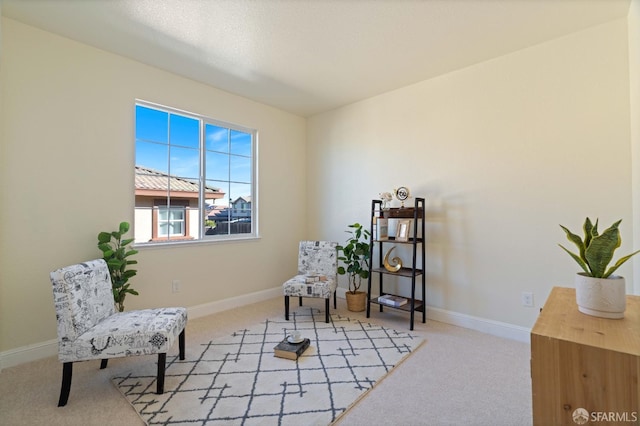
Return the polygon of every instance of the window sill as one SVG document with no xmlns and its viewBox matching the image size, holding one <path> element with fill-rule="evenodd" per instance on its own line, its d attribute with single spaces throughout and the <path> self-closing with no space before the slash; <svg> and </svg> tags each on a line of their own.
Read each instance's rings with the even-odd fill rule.
<svg viewBox="0 0 640 426">
<path fill-rule="evenodd" d="M 261 239 L 261 236 L 251 235 L 240 235 L 238 236 L 233 236 L 222 238 L 211 238 L 196 240 L 197 239 L 181 240 L 173 239 L 169 241 L 163 240 L 157 240 L 157 242 L 134 243 L 133 247 L 136 249 L 144 249 L 142 250 L 157 248 L 173 248 L 181 246 L 192 247 L 198 245 L 206 245 L 245 242 L 257 241 Z"/>
<path fill-rule="evenodd" d="M 154 238 L 149 242 L 153 244 L 158 243 L 184 242 L 182 241 L 193 241 L 195 237 L 187 236 L 176 236 L 169 239 L 168 239 L 164 237 Z"/>
</svg>

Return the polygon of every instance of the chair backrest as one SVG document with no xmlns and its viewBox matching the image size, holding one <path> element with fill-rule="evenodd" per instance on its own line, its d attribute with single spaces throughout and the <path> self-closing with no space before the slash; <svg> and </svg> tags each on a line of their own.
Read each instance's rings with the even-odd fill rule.
<svg viewBox="0 0 640 426">
<path fill-rule="evenodd" d="M 106 262 L 102 259 L 98 259 L 58 269 L 50 273 L 53 290 L 54 301 L 56 312 L 58 337 L 60 345 L 73 341 L 79 336 L 94 326 L 99 322 L 115 313 L 115 308 L 110 275 Z"/>
<path fill-rule="evenodd" d="M 301 241 L 299 245 L 298 266 L 298 273 L 302 274 L 317 273 L 330 276 L 335 279 L 337 278 L 337 268 L 338 264 L 337 255 L 337 243 L 325 241 Z"/>
</svg>

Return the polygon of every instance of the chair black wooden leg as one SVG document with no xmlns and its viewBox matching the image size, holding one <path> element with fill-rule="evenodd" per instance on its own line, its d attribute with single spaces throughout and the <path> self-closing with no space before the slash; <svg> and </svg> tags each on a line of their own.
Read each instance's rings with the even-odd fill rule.
<svg viewBox="0 0 640 426">
<path fill-rule="evenodd" d="M 181 360 L 185 360 L 185 329 L 183 329 L 179 336 L 179 359 Z"/>
<path fill-rule="evenodd" d="M 107 367 L 108 359 L 102 359 L 101 362 L 100 369 L 105 369 Z"/>
<path fill-rule="evenodd" d="M 285 312 L 285 320 L 289 321 L 289 296 L 284 296 Z"/>
<path fill-rule="evenodd" d="M 325 300 L 325 322 L 328 323 L 329 323 L 329 317 L 330 299 L 328 298 L 326 299 Z"/>
<path fill-rule="evenodd" d="M 165 371 L 166 363 L 166 353 L 158 353 L 157 380 L 157 394 L 163 394 L 164 390 Z"/>
<path fill-rule="evenodd" d="M 58 407 L 65 406 L 67 403 L 69 397 L 72 378 L 72 370 L 73 362 L 65 362 L 63 365 L 63 374 L 62 379 L 61 390 L 58 405 Z"/>
</svg>

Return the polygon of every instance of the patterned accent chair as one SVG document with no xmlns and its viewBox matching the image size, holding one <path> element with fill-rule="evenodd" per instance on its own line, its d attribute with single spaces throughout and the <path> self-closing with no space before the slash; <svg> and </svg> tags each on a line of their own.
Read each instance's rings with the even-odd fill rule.
<svg viewBox="0 0 640 426">
<path fill-rule="evenodd" d="M 299 305 L 302 306 L 302 297 L 325 298 L 325 321 L 329 324 L 329 300 L 333 294 L 334 310 L 337 306 L 336 299 L 337 275 L 337 243 L 324 241 L 301 241 L 299 245 L 298 264 L 298 274 L 283 284 L 285 308 L 285 319 L 289 321 L 289 296 L 299 297 Z"/>
<path fill-rule="evenodd" d="M 156 390 L 158 394 L 163 394 L 166 359 L 166 353 L 178 337 L 179 343 L 179 358 L 185 360 L 185 328 L 187 320 L 187 310 L 181 307 L 150 309 L 125 312 L 116 312 L 113 296 L 111 279 L 107 264 L 102 258 L 58 269 L 50 273 L 56 312 L 59 359 L 63 364 L 62 384 L 58 406 L 66 405 L 70 392 L 73 362 L 97 359 L 101 359 L 101 369 L 105 369 L 109 358 L 154 354 L 158 354 Z"/>
</svg>

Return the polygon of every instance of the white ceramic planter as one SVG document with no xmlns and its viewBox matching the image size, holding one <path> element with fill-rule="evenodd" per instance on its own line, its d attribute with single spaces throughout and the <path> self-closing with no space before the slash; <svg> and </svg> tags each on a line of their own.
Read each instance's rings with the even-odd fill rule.
<svg viewBox="0 0 640 426">
<path fill-rule="evenodd" d="M 607 278 L 595 278 L 587 276 L 583 273 L 578 273 L 575 280 L 576 292 L 576 299 L 579 311 L 585 314 L 603 318 L 618 319 L 623 318 L 626 307 L 626 286 L 624 277 L 614 276 Z"/>
</svg>

